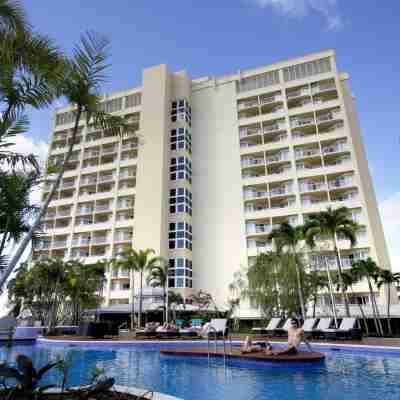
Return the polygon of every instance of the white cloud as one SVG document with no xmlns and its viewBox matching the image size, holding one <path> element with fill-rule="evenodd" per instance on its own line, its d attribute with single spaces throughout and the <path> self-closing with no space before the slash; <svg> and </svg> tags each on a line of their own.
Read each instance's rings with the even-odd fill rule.
<svg viewBox="0 0 400 400">
<path fill-rule="evenodd" d="M 43 141 L 35 141 L 31 138 L 24 135 L 17 135 L 14 140 L 15 145 L 9 148 L 9 150 L 17 152 L 24 154 L 32 154 L 36 155 L 40 162 L 42 163 L 46 160 L 48 149 L 48 144 Z"/>
<path fill-rule="evenodd" d="M 381 215 L 386 239 L 391 259 L 392 269 L 400 273 L 400 191 L 392 195 L 388 198 L 380 203 L 379 207 Z"/>
<path fill-rule="evenodd" d="M 247 0 L 255 5 L 262 8 L 272 8 L 279 13 L 285 16 L 299 19 L 303 18 L 312 13 L 320 14 L 325 20 L 327 30 L 336 30 L 342 27 L 343 21 L 338 11 L 337 0 Z"/>
</svg>

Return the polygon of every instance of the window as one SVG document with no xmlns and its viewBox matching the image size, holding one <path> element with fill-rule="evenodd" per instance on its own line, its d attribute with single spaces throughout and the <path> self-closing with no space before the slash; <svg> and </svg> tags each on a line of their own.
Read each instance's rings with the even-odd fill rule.
<svg viewBox="0 0 400 400">
<path fill-rule="evenodd" d="M 179 257 L 181 258 L 175 258 L 169 259 L 168 282 L 168 286 L 172 288 L 192 288 L 192 261 L 186 258 Z"/>
<path fill-rule="evenodd" d="M 244 78 L 237 82 L 237 92 L 243 92 L 269 86 L 280 83 L 279 75 L 279 71 L 277 70 L 275 71 L 267 72 L 262 74 L 256 75 L 250 77 Z"/>
<path fill-rule="evenodd" d="M 298 79 L 306 78 L 306 77 L 319 74 L 324 73 L 331 71 L 331 65 L 330 58 L 324 58 L 317 60 L 308 62 L 284 68 L 283 69 L 283 74 L 285 83 L 286 82 Z"/>
<path fill-rule="evenodd" d="M 186 149 L 190 154 L 192 149 L 191 136 L 190 131 L 186 128 L 177 128 L 179 129 L 175 129 L 171 130 L 170 140 L 171 148 L 172 151 Z"/>
<path fill-rule="evenodd" d="M 103 103 L 102 106 L 102 110 L 103 108 L 106 113 L 110 113 L 118 111 L 122 109 L 122 98 L 115 98 L 117 99 L 112 99 Z"/>
<path fill-rule="evenodd" d="M 189 223 L 185 222 L 179 222 L 175 223 L 169 223 L 169 249 L 182 249 L 186 248 L 187 249 L 192 250 L 192 227 Z"/>
<path fill-rule="evenodd" d="M 121 283 L 121 290 L 129 290 L 130 288 L 130 284 L 129 282 L 127 283 Z"/>
<path fill-rule="evenodd" d="M 191 125 L 191 108 L 187 100 L 181 99 L 180 100 L 174 101 L 172 102 L 171 117 L 171 122 L 185 122 L 189 124 L 190 127 Z"/>
<path fill-rule="evenodd" d="M 189 158 L 184 156 L 180 156 L 182 157 L 171 158 L 170 173 L 170 179 L 173 181 L 177 180 L 186 179 L 190 184 L 192 181 L 192 166 L 191 162 Z"/>
<path fill-rule="evenodd" d="M 169 205 L 171 214 L 180 213 L 186 213 L 192 216 L 192 193 L 188 189 L 182 188 L 175 189 L 170 189 Z"/>
<path fill-rule="evenodd" d="M 129 95 L 125 97 L 125 108 L 128 108 L 137 106 L 141 104 L 141 93 L 134 93 L 136 94 Z"/>
</svg>

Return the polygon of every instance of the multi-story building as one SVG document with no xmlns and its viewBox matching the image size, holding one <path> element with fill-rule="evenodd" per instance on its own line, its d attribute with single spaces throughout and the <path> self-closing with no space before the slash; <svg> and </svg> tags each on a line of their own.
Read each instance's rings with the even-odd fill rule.
<svg viewBox="0 0 400 400">
<path fill-rule="evenodd" d="M 183 72 L 171 73 L 165 64 L 145 69 L 141 87 L 107 96 L 104 100 L 104 110 L 123 116 L 136 126 L 137 131 L 129 136 L 115 136 L 82 123 L 72 158 L 56 196 L 52 201 L 44 221 L 45 239 L 34 251 L 35 258 L 41 255 L 83 259 L 88 263 L 116 255 L 127 246 L 154 249 L 157 254 L 169 260 L 169 287 L 181 291 L 185 297 L 193 290 L 203 289 L 212 294 L 219 305 L 225 304 L 234 272 L 242 266 L 248 266 L 259 253 L 272 248 L 267 236 L 271 229 L 284 221 L 300 225 L 309 215 L 328 207 L 347 206 L 351 211 L 352 217 L 362 225 L 356 247 L 351 248 L 345 240 L 339 240 L 343 268 L 349 267 L 354 260 L 371 256 L 383 267 L 391 268 L 356 115 L 354 100 L 348 85 L 349 75 L 337 71 L 334 52 L 329 50 L 221 77 L 205 77 L 192 80 Z M 64 158 L 72 126 L 72 111 L 67 108 L 56 112 L 49 157 L 54 163 Z M 106 304 L 128 303 L 130 279 L 127 273 L 114 271 L 108 274 Z M 367 296 L 367 288 L 360 284 L 356 289 L 359 294 Z"/>
</svg>

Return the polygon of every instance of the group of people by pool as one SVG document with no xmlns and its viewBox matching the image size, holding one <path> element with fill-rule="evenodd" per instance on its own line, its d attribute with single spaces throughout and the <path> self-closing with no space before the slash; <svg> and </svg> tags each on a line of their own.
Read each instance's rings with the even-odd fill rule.
<svg viewBox="0 0 400 400">
<path fill-rule="evenodd" d="M 297 354 L 299 345 L 304 342 L 307 347 L 309 351 L 313 351 L 310 344 L 305 336 L 304 330 L 300 328 L 296 319 L 292 319 L 290 325 L 288 329 L 288 336 L 287 347 L 283 349 L 274 349 L 272 345 L 268 342 L 261 344 L 254 344 L 251 338 L 247 336 L 244 342 L 241 350 L 243 354 L 250 353 L 264 352 L 264 354 L 276 356 L 281 355 L 292 355 Z"/>
</svg>

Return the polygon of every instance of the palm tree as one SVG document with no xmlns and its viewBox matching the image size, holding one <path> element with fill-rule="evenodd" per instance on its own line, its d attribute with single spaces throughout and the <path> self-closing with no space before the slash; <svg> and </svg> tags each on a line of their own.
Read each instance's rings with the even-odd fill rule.
<svg viewBox="0 0 400 400">
<path fill-rule="evenodd" d="M 4 33 L 7 32 L 14 32 L 21 31 L 27 28 L 28 24 L 24 10 L 21 6 L 19 2 L 7 0 L 0 0 L 0 32 Z"/>
<path fill-rule="evenodd" d="M 357 261 L 353 263 L 352 268 L 352 273 L 360 279 L 365 278 L 367 281 L 369 289 L 371 305 L 372 310 L 376 329 L 378 334 L 383 336 L 383 331 L 382 326 L 380 321 L 379 312 L 376 302 L 375 295 L 372 286 L 372 282 L 380 272 L 379 268 L 375 262 L 369 256 L 366 260 L 362 259 Z"/>
<path fill-rule="evenodd" d="M 140 284 L 139 301 L 138 324 L 139 328 L 141 326 L 142 308 L 142 300 L 143 280 L 143 276 L 145 272 L 151 271 L 151 269 L 158 265 L 158 266 L 162 263 L 162 259 L 159 257 L 155 257 L 151 256 L 155 253 L 153 249 L 148 249 L 136 251 L 133 248 L 130 252 L 132 264 L 132 269 L 136 271 L 140 274 Z"/>
<path fill-rule="evenodd" d="M 168 283 L 168 264 L 164 262 L 160 265 L 155 265 L 150 268 L 149 273 L 146 280 L 148 285 L 155 287 L 161 287 L 163 290 L 163 298 L 164 306 L 163 308 L 165 313 L 164 316 L 164 322 L 168 323 L 168 293 L 167 289 Z"/>
<path fill-rule="evenodd" d="M 268 236 L 269 239 L 277 239 L 280 243 L 282 250 L 287 250 L 289 254 L 293 257 L 293 260 L 296 272 L 297 286 L 299 300 L 303 321 L 306 317 L 306 312 L 303 291 L 303 286 L 302 267 L 299 254 L 297 250 L 300 243 L 304 238 L 303 230 L 303 226 L 296 226 L 294 227 L 287 222 L 283 222 L 279 228 L 274 228 Z"/>
<path fill-rule="evenodd" d="M 391 289 L 391 286 L 396 283 L 400 282 L 400 273 L 393 273 L 389 270 L 381 270 L 376 277 L 376 283 L 379 290 L 382 285 L 387 285 L 387 300 L 386 304 L 387 308 L 387 318 L 388 332 L 391 337 L 392 335 L 392 330 L 390 316 Z"/>
<path fill-rule="evenodd" d="M 323 275 L 317 272 L 312 272 L 307 275 L 308 284 L 310 285 L 312 294 L 313 302 L 313 316 L 315 319 L 316 308 L 316 304 L 318 297 L 318 293 L 322 290 L 329 287 L 329 284 L 327 278 Z"/>
<path fill-rule="evenodd" d="M 37 171 L 33 170 L 29 172 L 12 172 L 10 173 L 0 172 L 0 234 L 3 234 L 0 244 L 0 255 L 2 255 L 6 244 L 11 241 L 16 242 L 20 239 L 23 234 L 29 231 L 29 221 L 38 211 L 38 207 L 32 204 L 30 195 L 39 182 L 40 175 Z"/>
<path fill-rule="evenodd" d="M 87 124 L 91 123 L 95 127 L 102 129 L 107 129 L 117 134 L 121 134 L 121 128 L 129 130 L 129 126 L 125 125 L 124 121 L 121 117 L 109 115 L 103 111 L 101 106 L 100 87 L 105 80 L 104 72 L 108 66 L 107 61 L 109 40 L 89 32 L 81 38 L 81 43 L 75 47 L 72 59 L 64 61 L 64 75 L 63 80 L 59 82 L 60 92 L 74 108 L 74 125 L 70 144 L 63 163 L 60 167 L 51 189 L 28 233 L 23 239 L 0 280 L 0 290 L 14 268 L 32 237 L 33 233 L 37 229 L 60 182 L 72 154 L 81 119 L 85 115 Z"/>
<path fill-rule="evenodd" d="M 116 258 L 109 261 L 110 270 L 114 269 L 117 270 L 121 269 L 122 270 L 129 271 L 130 277 L 130 293 L 131 315 L 131 331 L 135 330 L 135 277 L 134 275 L 137 271 L 136 256 L 136 252 L 132 249 L 126 249 Z"/>
<path fill-rule="evenodd" d="M 360 281 L 359 276 L 359 275 L 356 270 L 354 273 L 353 268 L 351 270 L 343 273 L 342 276 L 344 286 L 346 290 L 350 289 L 354 298 L 356 297 L 353 289 L 353 285 Z M 369 330 L 367 321 L 365 313 L 362 305 L 358 302 L 357 302 L 364 324 L 367 336 L 369 335 Z"/>
<path fill-rule="evenodd" d="M 349 317 L 350 315 L 349 305 L 344 287 L 342 275 L 342 267 L 338 247 L 338 236 L 341 236 L 350 241 L 351 247 L 353 247 L 356 243 L 356 233 L 358 229 L 358 224 L 349 217 L 349 211 L 347 207 L 342 207 L 335 209 L 328 207 L 327 211 L 322 211 L 316 214 L 310 215 L 304 229 L 306 242 L 310 248 L 314 248 L 316 239 L 327 237 L 331 240 L 338 268 L 338 277 L 343 299 L 345 306 L 346 316 Z"/>
<path fill-rule="evenodd" d="M 173 313 L 173 319 L 175 322 L 176 318 L 176 307 L 180 305 L 184 305 L 182 306 L 185 307 L 185 304 L 183 296 L 181 294 L 174 291 L 170 291 L 168 292 L 169 304 L 171 305 Z"/>
</svg>

